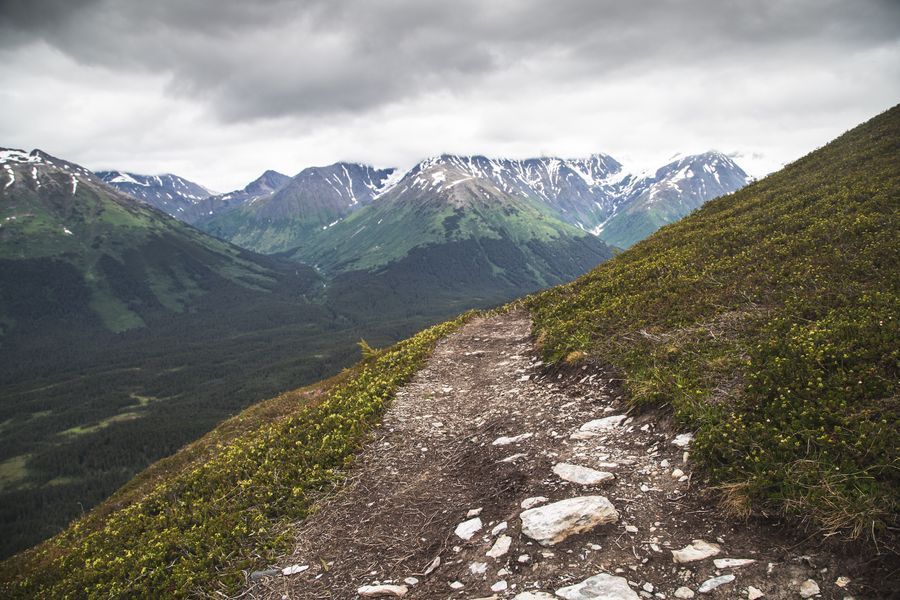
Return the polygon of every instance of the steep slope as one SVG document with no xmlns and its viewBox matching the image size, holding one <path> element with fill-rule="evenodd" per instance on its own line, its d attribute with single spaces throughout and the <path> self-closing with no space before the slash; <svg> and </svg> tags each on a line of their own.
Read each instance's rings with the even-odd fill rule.
<svg viewBox="0 0 900 600">
<path fill-rule="evenodd" d="M 898 315 L 900 311 L 900 204 L 900 107 L 895 107 L 763 180 L 705 206 L 687 218 L 662 230 L 573 284 L 537 296 L 528 302 L 535 316 L 535 331 L 549 360 L 591 358 L 615 367 L 634 406 L 671 404 L 677 417 L 697 430 L 696 451 L 726 491 L 726 502 L 740 515 L 756 509 L 792 514 L 829 533 L 868 539 L 870 544 L 894 552 L 900 504 L 898 404 Z"/>
<path fill-rule="evenodd" d="M 200 185 L 175 175 L 167 174 L 153 176 L 117 171 L 99 171 L 94 174 L 108 184 L 125 193 L 139 199 L 168 214 L 181 220 L 185 220 L 183 215 L 191 210 L 196 203 L 210 196 L 212 192 Z"/>
<path fill-rule="evenodd" d="M 226 284 L 263 290 L 275 285 L 278 279 L 266 260 L 204 235 L 123 194 L 114 193 L 85 169 L 37 151 L 0 150 L 0 165 L 8 179 L 0 192 L 0 259 L 7 262 L 5 273 L 20 271 L 38 275 L 44 271 L 39 265 L 55 270 L 60 280 L 80 279 L 86 287 L 69 298 L 53 296 L 55 304 L 38 310 L 33 306 L 14 306 L 8 303 L 15 298 L 30 299 L 32 295 L 7 292 L 1 314 L 8 328 L 31 313 L 65 311 L 100 320 L 113 333 L 140 326 L 155 313 L 184 312 L 193 300 L 206 293 L 207 279 L 217 279 Z M 4 277 L 7 289 L 32 283 L 20 276 Z M 307 281 L 316 277 L 306 274 Z"/>
<path fill-rule="evenodd" d="M 554 440 L 542 457 L 585 448 L 571 458 L 600 460 L 597 449 L 580 445 L 588 437 L 603 445 L 614 440 L 612 433 L 583 431 L 573 439 L 562 426 L 581 425 L 581 411 L 609 407 L 610 391 L 635 412 L 654 404 L 670 412 L 680 426 L 697 430 L 689 463 L 721 483 L 727 506 L 744 516 L 757 507 L 784 511 L 850 537 L 877 536 L 878 544 L 865 547 L 867 561 L 878 550 L 896 553 L 898 482 L 897 314 L 900 307 L 897 206 L 900 195 L 900 107 L 896 107 L 764 180 L 709 204 L 572 283 L 524 300 L 534 319 L 533 333 L 550 366 L 522 357 L 520 325 L 504 342 L 492 330 L 470 333 L 471 345 L 453 348 L 445 360 L 452 366 L 475 363 L 485 351 L 474 343 L 511 345 L 491 360 L 515 373 L 504 373 L 485 413 L 506 406 L 505 416 L 544 427 L 535 436 Z M 3 592 L 10 597 L 100 595 L 104 596 L 197 595 L 243 586 L 243 570 L 262 569 L 289 547 L 293 521 L 306 515 L 318 493 L 329 491 L 398 388 L 415 374 L 437 340 L 463 324 L 459 320 L 425 332 L 393 348 L 377 351 L 364 347 L 365 360 L 339 378 L 252 408 L 169 461 L 157 465 L 61 536 L 2 565 Z M 604 559 L 603 550 L 647 554 L 626 567 L 672 570 L 669 553 L 662 559 L 643 529 L 631 528 L 600 545 L 565 545 L 566 552 L 539 551 L 509 567 L 518 577 L 532 560 L 564 560 L 564 569 Z M 516 434 L 473 416 L 465 426 L 477 428 L 472 438 L 450 440 L 461 445 L 475 441 L 471 452 L 434 453 L 431 437 L 397 440 L 417 456 L 433 453 L 447 460 L 448 473 L 466 490 L 466 467 L 503 468 L 494 458 L 500 443 L 490 434 Z M 678 493 L 659 501 L 663 509 L 685 501 L 673 477 L 659 478 L 650 457 L 671 454 L 665 423 L 649 420 L 633 433 L 645 442 L 612 469 L 640 462 L 647 470 L 637 472 Z M 397 427 L 418 427 L 443 440 L 443 424 L 416 401 Z M 519 383 L 548 376 L 550 380 L 540 406 L 508 402 L 521 394 Z M 647 484 L 622 496 L 632 518 L 640 520 L 644 494 L 660 492 Z M 515 473 L 483 492 L 498 503 L 524 483 Z M 772 568 L 807 574 L 811 558 L 786 555 Z M 479 507 L 448 507 L 443 498 L 412 518 L 446 520 L 445 511 Z M 448 408 L 432 396 L 453 394 L 455 385 L 425 391 L 441 411 Z M 441 537 L 425 540 L 444 550 L 453 532 L 441 528 Z M 558 400 L 563 376 L 574 397 L 561 405 Z M 692 578 L 710 565 L 695 563 L 678 574 Z M 476 572 L 452 559 L 457 576 L 469 577 Z M 543 411 L 551 412 L 560 429 L 546 427 Z M 474 545 L 459 541 L 463 556 L 472 556 Z M 309 568 L 316 575 L 334 567 L 327 563 Z M 624 536 L 636 534 L 635 543 L 617 544 Z M 753 573 L 769 572 L 762 560 Z M 397 485 L 419 485 L 416 476 Z M 519 506 L 512 506 L 510 520 L 519 517 Z M 711 508 L 701 509 L 703 527 Z M 415 546 L 411 555 L 431 549 Z"/>
<path fill-rule="evenodd" d="M 227 212 L 248 204 L 277 192 L 291 181 L 291 177 L 272 170 L 267 170 L 259 177 L 240 190 L 236 190 L 225 194 L 210 196 L 194 204 L 178 217 L 191 224 L 208 221 Z"/>
<path fill-rule="evenodd" d="M 738 190 L 749 182 L 747 174 L 727 156 L 716 152 L 709 152 L 704 154 L 689 156 L 668 164 L 656 171 L 654 175 L 630 181 L 624 191 L 624 198 L 612 213 L 592 230 L 606 242 L 617 247 L 626 248 L 648 236 L 662 226 L 676 221 L 703 205 L 706 201 Z"/>
<path fill-rule="evenodd" d="M 393 171 L 352 163 L 337 163 L 326 167 L 314 167 L 305 169 L 270 195 L 258 198 L 233 210 L 197 220 L 196 225 L 205 231 L 249 249 L 266 253 L 280 252 L 297 246 L 313 231 L 334 222 L 360 207 L 370 203 Z"/>
</svg>

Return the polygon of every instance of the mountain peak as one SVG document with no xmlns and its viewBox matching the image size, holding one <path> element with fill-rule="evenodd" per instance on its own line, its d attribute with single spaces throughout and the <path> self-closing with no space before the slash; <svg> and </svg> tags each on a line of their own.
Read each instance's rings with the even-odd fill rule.
<svg viewBox="0 0 900 600">
<path fill-rule="evenodd" d="M 265 171 L 257 178 L 243 188 L 243 191 L 254 196 L 258 196 L 273 193 L 280 189 L 290 181 L 292 177 L 270 169 Z"/>
<path fill-rule="evenodd" d="M 140 200 L 174 217 L 184 220 L 183 215 L 195 204 L 212 195 L 212 192 L 203 186 L 171 173 L 156 175 L 146 175 L 118 170 L 99 171 L 94 174 L 108 185 L 116 189 Z"/>
</svg>

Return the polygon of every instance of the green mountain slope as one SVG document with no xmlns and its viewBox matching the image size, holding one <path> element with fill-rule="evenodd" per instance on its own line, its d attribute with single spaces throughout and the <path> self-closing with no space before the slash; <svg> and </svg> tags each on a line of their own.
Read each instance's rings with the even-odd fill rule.
<svg viewBox="0 0 900 600">
<path fill-rule="evenodd" d="M 214 214 L 208 218 L 200 218 L 194 223 L 197 227 L 218 237 L 258 252 L 271 253 L 289 250 L 301 244 L 313 233 L 371 202 L 373 196 L 392 171 L 353 163 L 338 163 L 325 167 L 306 168 L 272 194 L 248 202 L 233 210 Z"/>
<path fill-rule="evenodd" d="M 900 305 L 897 220 L 900 191 L 900 107 L 896 107 L 766 179 L 712 203 L 606 263 L 575 282 L 524 300 L 535 318 L 535 334 L 548 359 L 559 362 L 600 361 L 621 372 L 632 404 L 671 406 L 676 419 L 696 429 L 695 450 L 718 481 L 730 506 L 738 511 L 771 506 L 852 538 L 873 536 L 895 549 L 898 490 L 898 309 Z M 248 410 L 176 456 L 155 466 L 60 536 L 3 564 L 0 576 L 6 596 L 187 596 L 201 589 L 232 589 L 241 583 L 240 569 L 260 566 L 290 543 L 287 522 L 304 514 L 309 494 L 331 485 L 396 388 L 421 364 L 436 339 L 461 324 L 459 320 L 423 333 L 387 351 L 372 353 L 352 370 L 314 390 L 300 390 Z"/>
<path fill-rule="evenodd" d="M 900 108 L 896 107 L 762 181 L 710 203 L 686 219 L 668 227 L 574 283 L 537 296 L 527 303 L 535 316 L 535 332 L 550 360 L 593 358 L 619 370 L 634 405 L 671 405 L 677 417 L 697 430 L 696 450 L 726 491 L 727 502 L 740 513 L 759 507 L 795 514 L 824 531 L 891 545 L 897 533 L 900 495 L 900 447 L 898 381 L 900 290 Z"/>
<path fill-rule="evenodd" d="M 112 190 L 84 169 L 36 151 L 27 155 L 21 152 L 3 151 L 2 165 L 8 180 L 0 192 L 0 259 L 4 261 L 4 290 L 0 312 L 6 330 L 12 330 L 19 319 L 29 320 L 29 314 L 64 311 L 99 320 L 109 331 L 118 332 L 142 326 L 159 313 L 181 313 L 212 288 L 232 286 L 264 292 L 280 284 L 281 274 L 267 260 L 202 234 L 121 193 Z M 73 281 L 80 277 L 84 285 L 70 296 L 58 295 L 41 286 L 55 278 Z M 297 266 L 297 278 L 302 288 L 311 288 L 318 276 L 305 267 Z M 34 294 L 22 294 L 16 287 L 37 286 Z M 16 298 L 27 299 L 27 305 L 15 304 Z M 35 297 L 43 301 L 39 307 L 30 303 Z"/>
<path fill-rule="evenodd" d="M 613 254 L 599 239 L 559 220 L 548 206 L 531 198 L 505 193 L 488 179 L 474 178 L 443 157 L 420 164 L 384 195 L 336 223 L 313 233 L 305 242 L 291 253 L 292 258 L 313 264 L 329 277 L 329 297 L 336 308 L 348 311 L 365 307 L 366 314 L 374 318 L 385 312 L 430 312 L 436 307 L 455 308 L 457 312 L 469 307 L 487 306 L 574 279 Z"/>
</svg>

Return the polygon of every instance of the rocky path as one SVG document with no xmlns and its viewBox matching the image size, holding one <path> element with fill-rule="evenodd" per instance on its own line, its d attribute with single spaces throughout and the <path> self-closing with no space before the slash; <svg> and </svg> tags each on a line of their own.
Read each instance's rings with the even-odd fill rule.
<svg viewBox="0 0 900 600">
<path fill-rule="evenodd" d="M 824 598 L 869 597 L 855 575 L 866 558 L 841 559 L 766 523 L 735 521 L 721 513 L 704 485 L 692 475 L 689 433 L 673 431 L 658 414 L 630 417 L 608 374 L 587 367 L 566 372 L 548 371 L 536 356 L 529 335 L 531 322 L 523 312 L 475 320 L 439 344 L 427 366 L 401 392 L 352 470 L 348 485 L 322 501 L 318 510 L 298 527 L 296 550 L 268 575 L 256 573 L 242 597 L 286 599 L 356 598 L 360 597 L 565 599 L 714 598 Z"/>
</svg>

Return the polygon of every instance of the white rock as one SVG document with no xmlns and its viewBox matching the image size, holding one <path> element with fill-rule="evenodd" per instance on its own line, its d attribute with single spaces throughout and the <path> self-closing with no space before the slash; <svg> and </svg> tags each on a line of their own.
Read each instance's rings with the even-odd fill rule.
<svg viewBox="0 0 900 600">
<path fill-rule="evenodd" d="M 513 600 L 557 600 L 557 597 L 551 594 L 544 592 L 521 592 L 514 597 Z"/>
<path fill-rule="evenodd" d="M 450 583 L 449 582 L 449 587 L 451 587 L 451 589 L 458 590 L 464 588 L 464 584 L 462 582 L 458 581 L 454 581 Z"/>
<path fill-rule="evenodd" d="M 705 594 L 727 583 L 729 583 L 735 580 L 735 576 L 730 574 L 718 576 L 707 580 L 699 587 L 698 592 L 701 594 Z"/>
<path fill-rule="evenodd" d="M 507 436 L 503 436 L 496 439 L 492 442 L 492 445 L 497 446 L 503 446 L 519 442 L 532 437 L 533 433 L 526 433 L 511 437 Z"/>
<path fill-rule="evenodd" d="M 478 508 L 472 509 L 467 512 L 466 516 L 467 518 L 476 517 L 480 515 L 483 509 L 484 508 L 480 507 Z"/>
<path fill-rule="evenodd" d="M 753 586 L 748 586 L 747 590 L 748 600 L 757 600 L 763 597 L 764 593 L 759 589 Z"/>
<path fill-rule="evenodd" d="M 556 590 L 556 595 L 567 600 L 640 600 L 638 594 L 630 588 L 625 578 L 602 573 L 584 580 L 577 584 Z"/>
<path fill-rule="evenodd" d="M 595 431 L 577 431 L 570 434 L 569 438 L 572 440 L 586 440 L 595 438 L 601 435 Z"/>
<path fill-rule="evenodd" d="M 843 576 L 841 576 L 836 579 L 835 584 L 837 586 L 841 588 L 845 588 L 851 581 L 849 577 Z"/>
<path fill-rule="evenodd" d="M 692 599 L 695 595 L 693 591 L 689 587 L 682 586 L 675 590 L 674 595 L 677 598 L 684 600 Z"/>
<path fill-rule="evenodd" d="M 671 472 L 671 477 L 676 478 L 676 479 L 681 477 L 684 476 L 684 472 L 680 469 L 676 468 Z"/>
<path fill-rule="evenodd" d="M 595 485 L 614 478 L 612 473 L 606 472 L 568 463 L 557 463 L 553 468 L 553 472 L 562 479 L 581 485 Z"/>
<path fill-rule="evenodd" d="M 526 510 L 549 501 L 549 498 L 542 496 L 538 496 L 536 497 L 530 497 L 523 500 L 520 504 L 521 508 Z"/>
<path fill-rule="evenodd" d="M 288 576 L 303 572 L 309 569 L 309 565 L 303 565 L 295 564 L 282 569 L 282 573 L 284 576 Z"/>
<path fill-rule="evenodd" d="M 524 453 L 516 453 L 501 460 L 500 462 L 506 463 L 510 463 L 522 458 L 524 458 L 528 455 Z"/>
<path fill-rule="evenodd" d="M 408 592 L 408 588 L 404 585 L 370 585 L 360 587 L 357 591 L 358 595 L 364 598 L 395 597 L 399 598 L 405 596 Z"/>
<path fill-rule="evenodd" d="M 800 595 L 803 598 L 810 598 L 820 594 L 820 589 L 818 585 L 815 581 L 811 579 L 807 579 L 806 581 L 802 582 L 799 589 Z"/>
<path fill-rule="evenodd" d="M 617 427 L 628 417 L 625 415 L 615 415 L 593 420 L 586 423 L 580 427 L 580 431 L 588 431 L 609 430 Z"/>
<path fill-rule="evenodd" d="M 423 575 L 428 575 L 441 565 L 441 560 L 440 556 L 436 556 L 432 561 L 426 568 L 423 573 Z"/>
<path fill-rule="evenodd" d="M 642 587 L 643 590 L 649 593 L 651 593 L 654 591 L 654 587 L 652 583 L 648 582 L 646 582 Z"/>
<path fill-rule="evenodd" d="M 531 559 L 530 555 L 526 554 L 518 555 L 517 562 L 521 564 L 525 564 L 530 563 Z"/>
<path fill-rule="evenodd" d="M 713 561 L 716 568 L 720 569 L 735 568 L 755 563 L 755 559 L 726 558 L 725 558 L 723 559 L 716 559 Z"/>
<path fill-rule="evenodd" d="M 472 574 L 477 575 L 482 575 L 486 573 L 488 567 L 487 563 L 481 562 L 474 562 L 469 565 L 469 570 Z"/>
<path fill-rule="evenodd" d="M 680 550 L 676 550 L 672 551 L 674 563 L 686 563 L 705 559 L 720 553 L 722 549 L 716 544 L 710 544 L 701 539 L 695 539 L 691 544 Z"/>
<path fill-rule="evenodd" d="M 604 524 L 616 522 L 619 516 L 615 508 L 607 498 L 600 496 L 585 496 L 567 499 L 524 511 L 520 516 L 523 534 L 545 546 L 554 545 L 573 535 L 590 530 Z"/>
<path fill-rule="evenodd" d="M 409 576 L 411 577 L 407 577 L 403 580 L 405 584 L 409 585 L 410 586 L 414 586 L 418 584 L 419 583 L 419 579 L 415 577 Z"/>
<path fill-rule="evenodd" d="M 491 531 L 491 536 L 495 536 L 502 532 L 507 530 L 508 524 L 505 520 L 494 527 Z"/>
<path fill-rule="evenodd" d="M 496 592 L 504 591 L 508 588 L 508 584 L 505 580 L 501 580 L 491 585 L 491 591 Z"/>
<path fill-rule="evenodd" d="M 496 559 L 506 555 L 510 548 L 512 538 L 507 535 L 501 535 L 486 554 L 486 556 Z"/>
<path fill-rule="evenodd" d="M 639 530 L 636 526 L 632 525 L 626 525 L 625 528 L 626 532 L 631 533 L 637 533 Z"/>
<path fill-rule="evenodd" d="M 688 447 L 691 443 L 694 437 L 692 433 L 685 433 L 678 435 L 673 439 L 671 443 L 676 446 L 682 448 Z"/>
<path fill-rule="evenodd" d="M 471 539 L 478 531 L 482 529 L 482 522 L 480 518 L 477 517 L 463 522 L 458 525 L 455 530 L 455 534 L 460 538 L 467 541 Z"/>
</svg>

